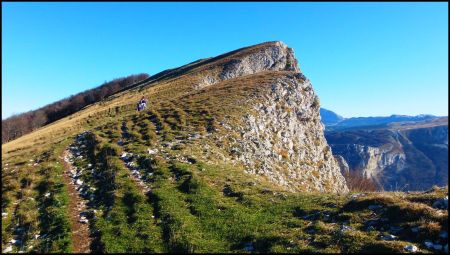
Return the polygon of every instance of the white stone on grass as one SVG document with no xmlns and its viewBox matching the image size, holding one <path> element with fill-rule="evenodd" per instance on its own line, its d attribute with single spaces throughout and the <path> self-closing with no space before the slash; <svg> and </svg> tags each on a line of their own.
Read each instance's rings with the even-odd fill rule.
<svg viewBox="0 0 450 255">
<path fill-rule="evenodd" d="M 405 250 L 409 252 L 417 252 L 418 250 L 418 248 L 414 245 L 408 245 L 404 247 Z"/>
<path fill-rule="evenodd" d="M 149 149 L 147 150 L 148 154 L 153 155 L 151 154 L 156 154 L 158 151 L 158 149 Z"/>
<path fill-rule="evenodd" d="M 12 252 L 13 249 L 12 246 L 7 246 L 3 251 L 3 253 L 7 253 Z"/>
<path fill-rule="evenodd" d="M 389 241 L 395 240 L 397 237 L 393 235 L 389 234 L 390 235 L 386 235 L 382 236 L 382 240 Z"/>
</svg>

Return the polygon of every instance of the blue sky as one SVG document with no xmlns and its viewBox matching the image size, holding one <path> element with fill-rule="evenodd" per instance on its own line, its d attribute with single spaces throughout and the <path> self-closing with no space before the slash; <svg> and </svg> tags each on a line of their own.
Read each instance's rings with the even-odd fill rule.
<svg viewBox="0 0 450 255">
<path fill-rule="evenodd" d="M 448 115 L 448 3 L 239 3 L 114 3 L 2 3 L 2 120 L 12 114 L 35 109 L 57 100 L 100 85 L 105 81 L 132 74 L 145 72 L 151 75 L 166 69 L 176 67 L 201 58 L 215 56 L 237 48 L 268 41 L 281 40 L 294 49 L 302 71 L 310 79 L 323 107 L 332 110 L 345 117 L 362 116 L 383 116 L 393 114 L 415 115 L 425 113 L 439 115 Z"/>
</svg>

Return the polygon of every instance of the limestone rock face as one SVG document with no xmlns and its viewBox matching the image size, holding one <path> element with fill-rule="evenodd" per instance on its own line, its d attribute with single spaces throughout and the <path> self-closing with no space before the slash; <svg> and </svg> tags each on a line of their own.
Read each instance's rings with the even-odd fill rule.
<svg viewBox="0 0 450 255">
<path fill-rule="evenodd" d="M 357 172 L 366 178 L 371 179 L 385 190 L 408 190 L 413 191 L 430 189 L 434 185 L 443 186 L 448 185 L 448 125 L 441 125 L 429 127 L 426 123 L 416 123 L 412 127 L 401 129 L 370 129 L 334 131 L 326 133 L 326 137 L 334 155 L 343 159 L 348 165 L 341 168 L 342 172 L 348 171 Z"/>
<path fill-rule="evenodd" d="M 287 47 L 283 42 L 277 42 L 276 43 L 252 54 L 246 56 L 241 59 L 233 59 L 224 65 L 222 71 L 219 76 L 220 80 L 225 80 L 255 73 L 267 70 L 277 71 L 281 70 L 290 71 L 295 71 L 300 72 L 292 49 Z"/>
<path fill-rule="evenodd" d="M 247 168 L 247 172 L 265 176 L 271 181 L 284 186 L 293 191 L 313 191 L 343 193 L 348 192 L 345 180 L 338 166 L 324 137 L 324 127 L 320 120 L 319 107 L 319 100 L 313 89 L 309 80 L 301 73 L 280 77 L 263 92 L 249 99 L 249 105 L 254 106 L 251 112 L 243 117 L 244 126 L 236 127 L 235 131 L 241 133 L 242 139 L 233 144 L 234 150 L 240 152 L 238 158 Z"/>
<path fill-rule="evenodd" d="M 377 180 L 378 175 L 385 169 L 390 168 L 396 169 L 397 171 L 401 171 L 405 166 L 405 154 L 396 149 L 391 148 L 394 147 L 389 144 L 379 147 L 374 147 L 366 145 L 354 144 L 347 144 L 345 145 L 332 146 L 334 152 L 345 162 L 348 163 L 344 158 L 351 158 L 352 169 L 360 171 L 363 176 L 367 178 L 371 178 Z M 347 163 L 347 170 L 349 166 Z M 340 155 L 346 155 L 344 157 Z"/>
<path fill-rule="evenodd" d="M 334 157 L 340 168 L 342 174 L 348 174 L 350 170 L 349 166 L 345 159 L 340 155 L 334 155 Z"/>
<path fill-rule="evenodd" d="M 264 47 L 262 47 L 243 56 L 235 57 L 228 59 L 220 65 L 219 69 L 208 73 L 203 77 L 195 88 L 200 88 L 220 82 L 225 80 L 266 71 L 293 71 L 300 72 L 297 61 L 294 56 L 294 51 L 282 42 L 278 41 L 277 42 L 269 43 Z"/>
</svg>

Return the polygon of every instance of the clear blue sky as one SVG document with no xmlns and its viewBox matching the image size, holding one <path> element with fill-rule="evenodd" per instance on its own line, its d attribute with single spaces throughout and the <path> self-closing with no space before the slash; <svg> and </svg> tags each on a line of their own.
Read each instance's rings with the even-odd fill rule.
<svg viewBox="0 0 450 255">
<path fill-rule="evenodd" d="M 448 3 L 232 3 L 150 3 L 2 3 L 2 118 L 40 107 L 73 94 L 95 87 L 107 80 L 142 72 L 152 74 L 202 58 L 214 56 L 238 48 L 267 41 L 281 40 L 294 49 L 302 71 L 310 79 L 323 107 L 332 110 L 345 117 L 362 116 L 381 116 L 393 114 L 414 115 L 424 113 L 448 116 Z"/>
</svg>

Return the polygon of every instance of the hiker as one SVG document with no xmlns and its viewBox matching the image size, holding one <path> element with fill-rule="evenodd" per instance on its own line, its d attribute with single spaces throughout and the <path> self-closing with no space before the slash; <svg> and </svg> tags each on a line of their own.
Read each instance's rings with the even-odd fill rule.
<svg viewBox="0 0 450 255">
<path fill-rule="evenodd" d="M 143 96 L 140 101 L 139 99 L 139 101 L 137 105 L 137 111 L 140 111 L 145 109 L 147 105 L 147 101 Z"/>
<path fill-rule="evenodd" d="M 141 99 L 142 109 L 145 109 L 147 106 L 147 98 L 146 100 L 143 96 Z"/>
<path fill-rule="evenodd" d="M 137 104 L 137 111 L 141 111 L 141 104 L 139 101 Z"/>
</svg>

